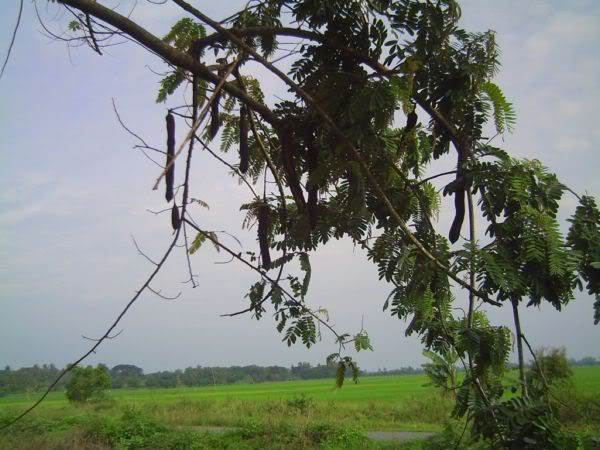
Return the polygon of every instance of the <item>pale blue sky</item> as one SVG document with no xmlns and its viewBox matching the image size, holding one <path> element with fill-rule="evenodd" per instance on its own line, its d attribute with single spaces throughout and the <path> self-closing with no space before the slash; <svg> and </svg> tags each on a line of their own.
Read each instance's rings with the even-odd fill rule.
<svg viewBox="0 0 600 450">
<path fill-rule="evenodd" d="M 30 2 L 26 2 L 22 24 L 9 66 L 0 82 L 0 364 L 15 367 L 40 363 L 67 364 L 90 346 L 80 335 L 99 336 L 152 269 L 136 252 L 129 237 L 133 234 L 149 255 L 160 255 L 170 236 L 169 217 L 148 215 L 145 208 L 158 209 L 165 207 L 162 191 L 151 191 L 158 168 L 131 149 L 133 140 L 119 128 L 112 111 L 111 98 L 115 100 L 124 120 L 151 143 L 162 146 L 165 107 L 154 103 L 158 79 L 145 66 L 161 71 L 164 67 L 156 58 L 133 45 L 110 48 L 101 58 L 86 47 L 70 49 L 43 36 Z M 501 47 L 503 68 L 498 80 L 519 114 L 515 133 L 506 137 L 503 145 L 514 155 L 541 159 L 573 189 L 595 195 L 600 192 L 598 107 L 600 99 L 600 1 L 505 1 L 463 0 L 463 25 L 470 30 L 496 29 Z M 259 323 L 249 317 L 221 318 L 219 314 L 239 309 L 255 276 L 236 264 L 214 265 L 223 258 L 207 247 L 192 258 L 201 285 L 193 290 L 180 284 L 186 277 L 183 254 L 176 254 L 153 287 L 169 292 L 183 291 L 182 299 L 168 303 L 152 295 L 143 295 L 122 323 L 124 334 L 102 346 L 91 362 L 134 363 L 148 370 L 196 365 L 267 364 L 287 365 L 300 361 L 321 362 L 335 348 L 329 336 L 311 350 L 283 345 L 268 316 Z M 361 366 L 372 369 L 420 364 L 421 347 L 416 339 L 403 337 L 406 324 L 380 311 L 390 287 L 377 281 L 376 271 L 349 242 L 335 242 L 314 255 L 310 304 L 326 307 L 340 330 L 357 331 L 363 314 L 376 351 L 357 355 Z M 592 322 L 592 298 L 580 293 L 561 315 L 548 308 L 524 313 L 524 324 L 534 345 L 565 345 L 571 356 L 599 355 L 600 331 Z M 196 155 L 192 181 L 194 195 L 210 203 L 210 211 L 198 211 L 197 216 L 205 228 L 226 229 L 242 237 L 246 246 L 254 245 L 253 236 L 239 232 L 242 217 L 236 209 L 249 197 L 226 172 L 205 154 Z M 174 7 L 139 2 L 133 16 L 160 36 L 180 16 Z M 0 40 L 3 52 L 17 13 L 17 1 L 0 4 Z M 212 16 L 223 18 L 241 2 L 201 2 L 200 7 Z M 59 7 L 38 2 L 50 26 L 58 30 L 65 20 L 52 21 Z M 269 91 L 285 92 L 280 83 L 267 73 L 257 73 Z M 494 321 L 510 323 L 509 309 L 489 312 Z M 566 212 L 575 205 L 569 197 L 564 202 Z M 440 221 L 448 223 L 449 213 L 444 209 Z M 124 12 L 132 2 L 122 2 Z"/>
</svg>

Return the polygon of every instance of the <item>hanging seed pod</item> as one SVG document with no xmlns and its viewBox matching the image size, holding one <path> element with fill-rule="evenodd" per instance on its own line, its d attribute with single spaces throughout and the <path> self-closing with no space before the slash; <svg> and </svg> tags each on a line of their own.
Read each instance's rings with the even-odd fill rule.
<svg viewBox="0 0 600 450">
<path fill-rule="evenodd" d="M 240 172 L 245 173 L 247 172 L 249 164 L 248 132 L 248 124 L 247 109 L 245 105 L 242 105 L 240 109 L 240 121 L 239 128 L 240 134 L 239 141 L 239 156 L 240 160 L 239 167 Z"/>
<path fill-rule="evenodd" d="M 459 238 L 465 214 L 465 180 L 463 174 L 463 168 L 466 157 L 465 154 L 465 149 L 461 147 L 458 151 L 457 170 L 455 182 L 456 186 L 454 192 L 455 216 L 449 232 L 449 239 L 451 243 L 455 243 Z"/>
<path fill-rule="evenodd" d="M 174 204 L 172 208 L 171 215 L 171 223 L 174 230 L 176 230 L 180 227 L 181 223 L 181 219 L 180 217 L 179 210 L 176 204 Z"/>
<path fill-rule="evenodd" d="M 314 228 L 318 220 L 318 186 L 314 181 L 314 173 L 318 166 L 319 152 L 319 147 L 314 142 L 312 134 L 312 127 L 307 133 L 306 139 L 307 151 L 307 162 L 309 175 L 308 188 L 308 194 L 307 205 L 309 221 L 311 228 Z"/>
<path fill-rule="evenodd" d="M 211 140 L 215 137 L 219 130 L 221 124 L 219 114 L 219 104 L 220 96 L 217 96 L 211 105 L 211 120 L 209 128 L 209 137 Z"/>
<path fill-rule="evenodd" d="M 286 128 L 279 131 L 279 136 L 281 147 L 282 162 L 287 181 L 296 205 L 301 212 L 306 208 L 306 203 L 302 189 L 300 184 L 292 154 L 293 150 L 293 143 L 290 131 Z"/>
<path fill-rule="evenodd" d="M 169 166 L 174 157 L 175 149 L 175 122 L 173 114 L 169 111 L 166 117 L 167 141 L 167 152 L 166 163 L 168 167 L 165 178 L 166 186 L 165 197 L 168 203 L 173 199 L 174 173 L 175 167 L 174 163 Z"/>
<path fill-rule="evenodd" d="M 190 54 L 194 59 L 199 60 L 204 50 L 205 46 L 204 42 L 200 39 L 195 39 L 190 46 L 189 51 Z"/>
<path fill-rule="evenodd" d="M 270 210 L 267 204 L 262 203 L 258 210 L 258 237 L 261 256 L 262 266 L 265 270 L 269 270 L 271 265 L 271 261 L 269 249 L 268 235 L 271 224 Z"/>
<path fill-rule="evenodd" d="M 413 129 L 416 125 L 418 120 L 418 117 L 415 111 L 410 111 L 407 117 L 407 121 L 405 129 L 405 131 L 409 131 Z"/>
<path fill-rule="evenodd" d="M 221 122 L 219 114 L 219 104 L 221 96 L 220 90 L 213 101 L 211 105 L 211 121 L 209 127 L 209 138 L 212 140 L 216 135 L 221 125 Z M 223 58 L 218 58 L 217 62 L 221 65 L 217 72 L 219 77 L 220 78 L 224 78 L 227 71 L 226 68 L 227 59 Z"/>
<path fill-rule="evenodd" d="M 465 193 L 464 188 L 456 189 L 454 196 L 455 212 L 455 216 L 450 229 L 449 234 L 449 239 L 451 243 L 455 243 L 459 239 L 462 226 L 464 220 L 465 212 Z"/>
<path fill-rule="evenodd" d="M 307 205 L 309 221 L 311 228 L 315 227 L 318 221 L 318 189 L 315 187 L 310 187 L 308 190 L 308 200 Z"/>
</svg>

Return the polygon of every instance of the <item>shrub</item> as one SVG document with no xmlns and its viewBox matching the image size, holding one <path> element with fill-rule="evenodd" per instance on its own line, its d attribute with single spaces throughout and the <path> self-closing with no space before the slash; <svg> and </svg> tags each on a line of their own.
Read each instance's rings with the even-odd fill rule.
<svg viewBox="0 0 600 450">
<path fill-rule="evenodd" d="M 66 396 L 70 402 L 84 402 L 92 398 L 103 398 L 105 390 L 110 388 L 111 384 L 109 372 L 104 365 L 99 365 L 95 368 L 90 366 L 86 367 L 76 367 L 73 371 L 73 375 L 66 387 Z"/>
<path fill-rule="evenodd" d="M 369 443 L 367 438 L 360 429 L 352 427 L 345 427 L 339 429 L 323 443 L 323 448 L 328 450 L 347 449 L 363 449 L 368 447 Z"/>
<path fill-rule="evenodd" d="M 542 348 L 535 352 L 536 360 L 527 373 L 527 381 L 530 394 L 537 397 L 547 394 L 547 390 L 552 387 L 563 386 L 568 385 L 572 376 L 572 372 L 564 348 L 552 348 L 548 349 Z"/>
<path fill-rule="evenodd" d="M 300 395 L 287 400 L 287 406 L 292 409 L 296 410 L 302 414 L 307 414 L 314 405 L 314 399 L 305 393 L 301 393 Z"/>
<path fill-rule="evenodd" d="M 119 421 L 109 417 L 105 418 L 98 417 L 91 419 L 87 425 L 88 438 L 92 441 L 103 442 L 120 449 L 134 449 L 148 447 L 154 447 L 154 442 L 166 429 L 138 411 L 130 408 L 125 411 Z"/>
</svg>

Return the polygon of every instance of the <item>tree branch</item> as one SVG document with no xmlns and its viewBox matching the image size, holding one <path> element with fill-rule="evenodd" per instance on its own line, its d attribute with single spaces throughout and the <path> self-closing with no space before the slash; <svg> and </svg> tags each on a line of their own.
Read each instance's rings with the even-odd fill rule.
<svg viewBox="0 0 600 450">
<path fill-rule="evenodd" d="M 288 85 L 320 115 L 334 133 L 351 151 L 378 197 L 384 204 L 411 243 L 416 246 L 418 250 L 459 285 L 466 289 L 471 290 L 470 285 L 463 280 L 428 251 L 412 232 L 393 205 L 366 163 L 363 157 L 346 135 L 340 129 L 327 113 L 323 110 L 315 99 L 279 69 L 270 63 L 253 49 L 247 45 L 239 38 L 224 28 L 218 23 L 189 4 L 182 0 L 172 0 L 185 10 L 227 37 L 234 42 L 243 50 L 252 56 L 266 68 L 276 75 Z M 473 290 L 475 294 L 487 303 L 496 306 L 501 306 L 501 303 L 494 300 L 479 290 Z M 457 141 L 457 148 L 460 148 L 460 142 Z M 455 129 L 448 123 L 452 130 Z"/>
<path fill-rule="evenodd" d="M 163 41 L 128 18 L 112 10 L 93 0 L 60 0 L 60 3 L 71 6 L 93 16 L 126 33 L 143 46 L 173 65 L 188 70 L 197 76 L 215 85 L 220 82 L 220 78 L 205 65 L 196 60 L 192 56 L 178 50 Z M 278 121 L 268 107 L 249 96 L 233 84 L 224 82 L 223 88 L 226 92 L 240 99 L 257 111 L 262 117 L 270 123 L 276 124 Z"/>
</svg>

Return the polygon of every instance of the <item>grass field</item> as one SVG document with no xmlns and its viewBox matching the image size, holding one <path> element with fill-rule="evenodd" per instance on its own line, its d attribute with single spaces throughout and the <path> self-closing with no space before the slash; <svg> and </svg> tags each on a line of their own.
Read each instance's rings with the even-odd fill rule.
<svg viewBox="0 0 600 450">
<path fill-rule="evenodd" d="M 358 384 L 346 383 L 342 389 L 334 389 L 332 380 L 320 380 L 212 386 L 192 388 L 156 389 L 120 389 L 109 392 L 107 400 L 78 406 L 68 403 L 63 392 L 53 392 L 33 414 L 30 420 L 34 430 L 42 421 L 42 432 L 62 436 L 70 423 L 74 426 L 96 420 L 115 420 L 133 412 L 155 424 L 172 429 L 209 426 L 234 427 L 243 430 L 250 428 L 255 430 L 304 430 L 301 435 L 308 449 L 312 447 L 314 430 L 324 426 L 333 436 L 341 430 L 407 430 L 436 431 L 441 429 L 451 410 L 453 402 L 440 396 L 434 388 L 425 385 L 428 379 L 424 375 L 362 377 Z M 566 424 L 574 429 L 600 431 L 600 366 L 574 368 L 573 389 L 563 395 L 572 405 L 564 412 Z M 15 394 L 0 398 L 0 417 L 7 418 L 23 410 L 37 398 L 38 394 Z M 216 445 L 203 448 L 237 448 Z M 264 444 L 256 442 L 257 448 Z M 27 425 L 22 431 L 27 433 Z"/>
</svg>

